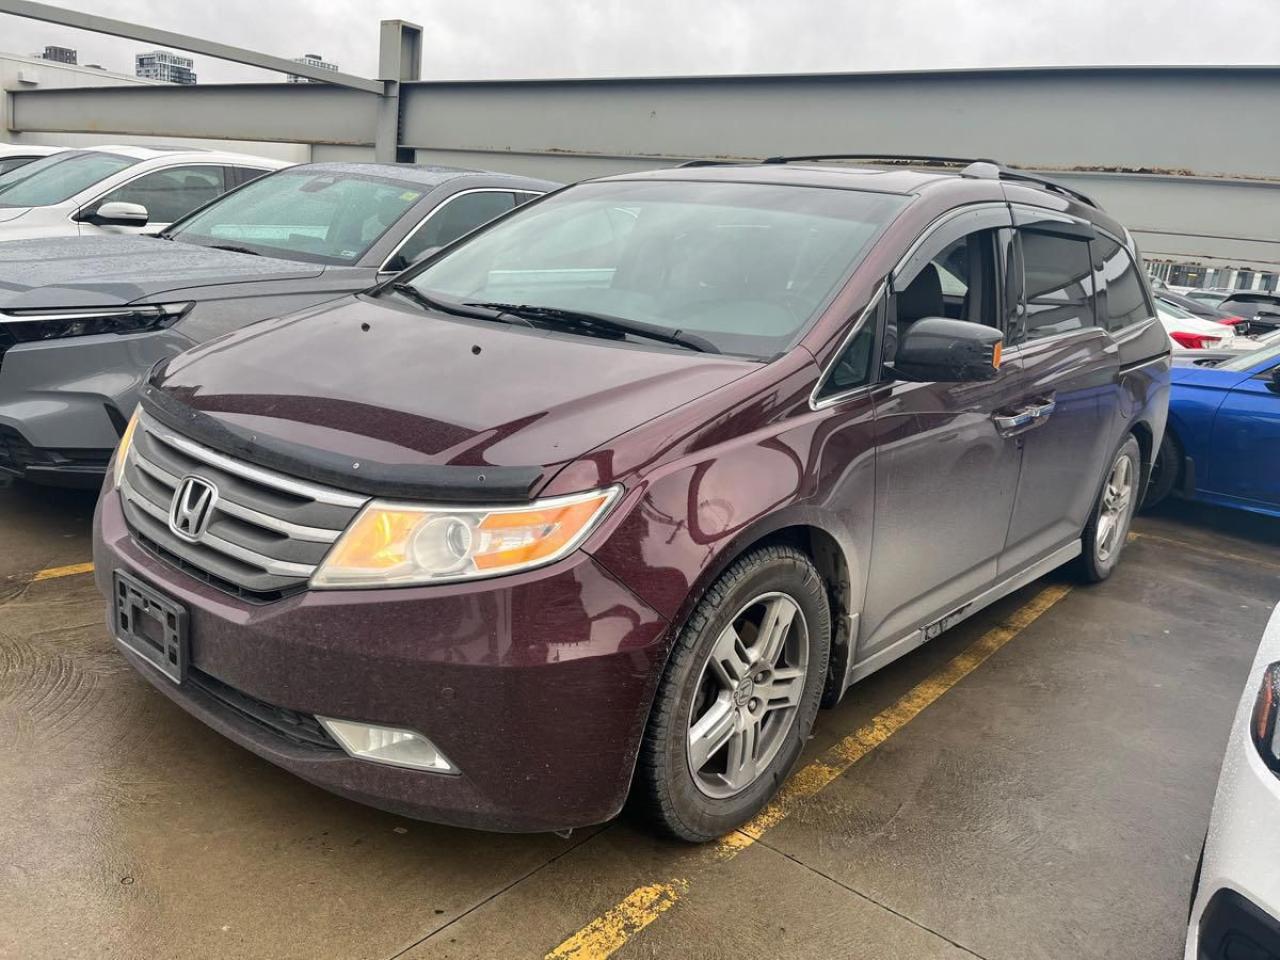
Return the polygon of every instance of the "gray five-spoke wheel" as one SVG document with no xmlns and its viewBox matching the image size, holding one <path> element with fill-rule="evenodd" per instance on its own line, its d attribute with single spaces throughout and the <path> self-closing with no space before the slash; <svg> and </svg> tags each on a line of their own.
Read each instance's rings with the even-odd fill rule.
<svg viewBox="0 0 1280 960">
<path fill-rule="evenodd" d="M 686 745 L 689 767 L 698 789 L 712 798 L 732 797 L 749 787 L 773 761 L 794 724 L 805 686 L 809 653 L 808 626 L 796 601 L 786 593 L 772 592 L 758 596 L 741 609 L 719 635 L 701 671 L 688 722 Z"/>
<path fill-rule="evenodd" d="M 1097 528 L 1094 540 L 1097 560 L 1105 564 L 1122 545 L 1122 539 L 1125 533 L 1134 490 L 1134 462 L 1128 455 L 1122 455 L 1115 461 L 1106 482 L 1097 519 Z"/>
</svg>

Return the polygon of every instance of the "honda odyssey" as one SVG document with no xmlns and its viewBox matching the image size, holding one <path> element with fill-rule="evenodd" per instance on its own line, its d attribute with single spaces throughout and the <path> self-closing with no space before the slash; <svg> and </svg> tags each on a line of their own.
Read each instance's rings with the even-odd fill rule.
<svg viewBox="0 0 1280 960">
<path fill-rule="evenodd" d="M 767 804 L 797 760 L 821 705 L 994 600 L 1069 561 L 1088 582 L 1106 578 L 1116 564 L 1166 422 L 1170 349 L 1129 234 L 1084 195 L 984 160 L 955 170 L 848 165 L 845 158 L 779 158 L 756 164 L 703 164 L 579 183 L 518 208 L 370 291 L 217 338 L 156 367 L 123 438 L 96 511 L 95 568 L 112 631 L 127 659 L 165 695 L 237 743 L 325 789 L 411 817 L 506 831 L 554 830 L 605 821 L 632 795 L 661 830 L 702 842 L 740 825 Z"/>
</svg>

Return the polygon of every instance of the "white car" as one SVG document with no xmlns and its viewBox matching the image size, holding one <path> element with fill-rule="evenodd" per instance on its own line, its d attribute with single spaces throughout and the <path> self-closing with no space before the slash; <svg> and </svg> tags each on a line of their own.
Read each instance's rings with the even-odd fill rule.
<svg viewBox="0 0 1280 960">
<path fill-rule="evenodd" d="M 0 143 L 0 175 L 4 174 L 35 161 L 56 153 L 63 152 L 69 148 L 21 144 Z"/>
<path fill-rule="evenodd" d="M 1195 880 L 1184 960 L 1247 960 L 1280 957 L 1280 701 L 1280 609 L 1278 605 L 1266 629 L 1233 724 L 1221 772 L 1202 859 Z"/>
<path fill-rule="evenodd" d="M 155 232 L 240 184 L 291 164 L 282 161 L 227 152 L 121 146 L 61 151 L 0 175 L 0 240 Z"/>
<path fill-rule="evenodd" d="M 1231 326 L 1198 317 L 1168 302 L 1157 297 L 1156 302 L 1157 315 L 1169 336 L 1175 352 L 1186 350 L 1225 349 L 1249 345 L 1249 341 L 1239 338 Z M 0 204 L 4 195 L 0 194 Z"/>
</svg>

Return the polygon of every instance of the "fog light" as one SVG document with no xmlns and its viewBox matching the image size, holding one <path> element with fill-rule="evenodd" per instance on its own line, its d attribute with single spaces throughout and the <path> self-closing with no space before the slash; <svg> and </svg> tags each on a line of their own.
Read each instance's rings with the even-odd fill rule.
<svg viewBox="0 0 1280 960">
<path fill-rule="evenodd" d="M 441 773 L 458 773 L 456 769 L 433 743 L 425 737 L 413 731 L 321 717 L 316 718 L 349 754 L 354 758 L 395 766 Z"/>
</svg>

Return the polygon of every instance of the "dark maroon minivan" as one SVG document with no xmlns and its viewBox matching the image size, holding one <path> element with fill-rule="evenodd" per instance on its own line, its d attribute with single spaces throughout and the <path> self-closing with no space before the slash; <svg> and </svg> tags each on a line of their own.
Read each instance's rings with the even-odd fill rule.
<svg viewBox="0 0 1280 960">
<path fill-rule="evenodd" d="M 1069 560 L 1088 581 L 1105 578 L 1116 562 L 1165 425 L 1170 351 L 1129 234 L 1078 192 L 985 161 L 946 171 L 778 160 L 755 164 L 706 164 L 580 183 L 522 207 L 365 294 L 248 328 L 180 355 L 152 373 L 99 502 L 94 559 L 112 630 L 129 661 L 172 700 L 236 742 L 325 789 L 408 816 L 497 830 L 556 830 L 608 820 L 631 794 L 667 832 L 693 841 L 717 837 L 760 810 L 794 766 L 820 705 L 975 611 Z"/>
</svg>

